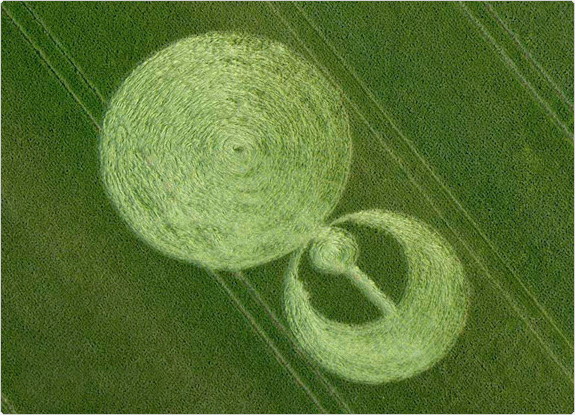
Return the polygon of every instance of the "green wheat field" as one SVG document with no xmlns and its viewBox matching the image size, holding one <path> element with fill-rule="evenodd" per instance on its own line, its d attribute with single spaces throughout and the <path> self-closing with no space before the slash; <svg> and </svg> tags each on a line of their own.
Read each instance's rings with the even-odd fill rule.
<svg viewBox="0 0 575 415">
<path fill-rule="evenodd" d="M 568 413 L 574 412 L 573 113 L 574 7 L 572 2 L 430 3 L 217 2 L 193 3 L 9 2 L 2 2 L 2 278 L 1 385 L 3 413 Z M 112 204 L 100 179 L 99 134 L 111 96 L 136 66 L 152 54 L 179 39 L 212 31 L 247 33 L 279 41 L 312 63 L 341 90 L 350 121 L 353 152 L 349 181 L 331 219 L 367 209 L 386 209 L 420 219 L 448 240 L 461 261 L 470 290 L 466 324 L 455 345 L 436 366 L 407 380 L 371 385 L 352 382 L 329 373 L 307 355 L 291 331 L 284 307 L 284 287 L 290 256 L 239 273 L 215 272 L 171 258 L 148 246 L 129 229 Z M 380 313 L 347 279 L 318 273 L 304 257 L 299 275 L 310 293 L 312 305 L 329 319 L 354 324 L 375 320 Z M 347 223 L 360 248 L 358 264 L 394 302 L 402 297 L 408 269 L 401 247 L 391 236 Z"/>
</svg>

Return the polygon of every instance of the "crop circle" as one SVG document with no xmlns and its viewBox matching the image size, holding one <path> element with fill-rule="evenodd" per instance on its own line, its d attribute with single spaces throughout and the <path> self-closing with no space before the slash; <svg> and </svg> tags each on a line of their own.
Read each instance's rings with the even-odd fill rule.
<svg viewBox="0 0 575 415">
<path fill-rule="evenodd" d="M 160 51 L 137 67 L 125 80 L 113 97 L 102 128 L 100 151 L 102 177 L 110 198 L 128 224 L 143 239 L 157 249 L 170 256 L 214 269 L 238 270 L 264 263 L 289 253 L 309 240 L 337 203 L 347 179 L 351 157 L 351 146 L 348 121 L 340 94 L 315 67 L 280 43 L 244 34 L 210 33 L 181 40 Z"/>
</svg>

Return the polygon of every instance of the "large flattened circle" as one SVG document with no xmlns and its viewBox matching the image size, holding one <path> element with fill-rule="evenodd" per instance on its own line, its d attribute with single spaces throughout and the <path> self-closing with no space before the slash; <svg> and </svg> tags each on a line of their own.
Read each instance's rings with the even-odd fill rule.
<svg viewBox="0 0 575 415">
<path fill-rule="evenodd" d="M 211 33 L 182 40 L 160 51 L 136 68 L 123 83 L 112 99 L 102 128 L 100 151 L 102 177 L 109 195 L 122 216 L 141 238 L 165 254 L 214 269 L 238 270 L 264 263 L 284 255 L 305 244 L 335 206 L 346 182 L 351 156 L 351 146 L 348 121 L 339 92 L 310 64 L 280 43 L 243 34 Z"/>
</svg>

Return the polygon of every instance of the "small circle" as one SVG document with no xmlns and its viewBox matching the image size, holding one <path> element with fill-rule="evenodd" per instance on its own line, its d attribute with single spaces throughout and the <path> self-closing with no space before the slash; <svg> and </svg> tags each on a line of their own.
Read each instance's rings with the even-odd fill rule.
<svg viewBox="0 0 575 415">
<path fill-rule="evenodd" d="M 453 346 L 465 324 L 469 300 L 468 286 L 462 265 L 448 241 L 424 223 L 414 218 L 392 212 L 377 210 L 370 210 L 348 214 L 335 220 L 310 248 L 310 256 L 314 264 L 329 269 L 332 263 L 337 267 L 355 263 L 353 252 L 354 241 L 334 226 L 349 222 L 388 233 L 400 243 L 408 263 L 408 281 L 405 292 L 398 304 L 393 304 L 369 277 L 358 269 L 346 274 L 350 281 L 383 313 L 380 318 L 366 323 L 351 325 L 327 318 L 313 307 L 305 283 L 299 279 L 299 270 L 304 248 L 300 249 L 291 258 L 285 283 L 285 295 L 286 317 L 296 338 L 306 352 L 327 370 L 351 381 L 373 384 L 403 380 L 430 368 L 443 358 Z"/>
<path fill-rule="evenodd" d="M 321 272 L 332 274 L 337 274 L 344 273 L 355 267 L 359 251 L 356 241 L 350 233 L 338 228 L 331 227 L 324 228 L 313 238 L 309 253 L 313 266 Z"/>
<path fill-rule="evenodd" d="M 135 69 L 127 78 L 112 98 L 102 129 L 100 151 L 102 177 L 110 198 L 131 228 L 149 244 L 168 255 L 214 269 L 238 270 L 264 263 L 284 255 L 307 243 L 335 206 L 346 183 L 351 157 L 348 119 L 340 95 L 315 67 L 280 43 L 244 34 L 214 32 L 181 40 L 158 52 Z"/>
</svg>

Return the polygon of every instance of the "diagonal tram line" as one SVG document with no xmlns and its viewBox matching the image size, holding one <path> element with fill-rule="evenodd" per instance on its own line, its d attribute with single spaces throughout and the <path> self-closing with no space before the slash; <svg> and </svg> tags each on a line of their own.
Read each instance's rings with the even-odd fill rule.
<svg viewBox="0 0 575 415">
<path fill-rule="evenodd" d="M 462 1 L 457 2 L 464 11 L 471 22 L 478 28 L 482 38 L 496 50 L 502 61 L 509 70 L 516 75 L 520 82 L 528 89 L 531 94 L 543 108 L 551 118 L 552 123 L 553 122 L 565 132 L 569 137 L 573 138 L 573 132 L 564 124 L 556 113 L 551 107 L 548 102 L 543 99 L 532 84 L 526 79 L 512 59 L 508 56 L 503 47 L 498 44 L 483 24 L 469 9 Z"/>
<path fill-rule="evenodd" d="M 509 27 L 497 12 L 493 6 L 487 2 L 483 1 L 482 3 L 492 17 L 505 31 L 514 42 L 517 47 L 521 50 L 524 55 L 540 73 L 554 90 L 559 99 L 571 110 L 573 110 L 573 104 L 551 76 L 537 60 L 533 56 L 525 45 L 520 40 L 519 36 L 514 32 Z"/>
<path fill-rule="evenodd" d="M 315 394 L 306 384 L 297 373 L 259 324 L 253 316 L 244 306 L 241 301 L 225 283 L 221 275 L 214 271 L 210 270 L 209 274 L 213 277 L 212 279 L 231 300 L 237 310 L 245 319 L 264 344 L 269 348 L 274 357 L 278 362 L 293 378 L 295 382 L 306 394 L 318 409 L 321 413 L 328 413 Z M 66 90 L 87 116 L 97 133 L 101 131 L 101 126 L 92 113 L 88 109 L 79 96 L 75 93 L 70 85 L 63 75 L 54 67 L 44 52 L 31 38 L 23 27 L 7 9 L 3 4 L 2 8 L 7 15 L 18 29 L 26 41 L 39 56 L 41 60 L 48 68 L 51 73 Z M 66 57 L 71 64 L 78 69 L 75 65 L 68 52 L 61 46 L 57 47 Z M 79 70 L 78 72 L 86 83 L 93 86 L 93 93 L 98 90 Z M 338 401 L 338 403 L 347 411 L 349 408 L 346 403 Z M 106 100 L 98 93 L 104 107 L 107 103 Z M 57 42 L 56 37 L 50 36 L 51 42 Z M 340 398 L 336 391 L 335 398 Z M 259 294 L 254 287 L 254 291 Z"/>
<path fill-rule="evenodd" d="M 52 67 L 48 61 L 47 61 L 39 50 L 37 46 L 32 42 L 30 40 L 26 35 L 22 28 L 14 21 L 17 27 L 18 26 L 20 30 L 34 49 L 38 52 L 49 68 L 60 82 L 68 91 L 72 96 L 74 99 L 82 108 L 95 125 L 97 130 L 99 129 L 99 125 L 98 124 L 90 113 L 85 106 L 77 96 L 71 89 L 64 79 L 62 79 L 62 78 L 58 72 Z M 383 140 L 381 136 L 370 127 L 370 131 L 371 129 L 377 137 L 378 136 L 382 142 L 382 146 L 387 147 L 383 142 Z M 501 287 L 499 285 L 496 281 L 495 284 L 503 291 L 505 290 Z M 222 288 L 229 296 L 230 294 L 223 286 Z M 250 323 L 253 326 L 252 322 L 247 316 L 246 318 Z M 409 176 L 411 182 L 413 180 L 409 174 L 408 172 L 408 178 Z M 391 149 L 387 148 L 385 149 L 389 152 L 391 152 Z M 356 109 L 355 107 L 356 113 L 359 109 L 356 107 Z M 364 117 L 364 121 L 367 123 L 368 122 Z M 391 125 L 396 129 L 397 129 L 393 124 Z M 537 336 L 538 336 L 536 332 L 533 333 Z M 253 327 L 256 331 L 258 330 L 254 327 Z M 418 189 L 420 189 L 419 185 L 418 187 L 417 185 Z M 481 261 L 478 258 L 477 261 Z M 518 314 L 520 314 L 519 310 L 518 312 L 517 310 Z M 5 11 L 6 9 L 2 6 Z M 14 20 L 11 15 L 12 20 Z M 428 197 L 424 195 L 426 198 Z M 280 355 L 281 357 L 281 353 L 280 351 Z M 269 5 L 272 7 L 274 6 Z M 234 299 L 231 297 L 230 297 L 230 298 Z"/>
<path fill-rule="evenodd" d="M 328 390 L 336 400 L 341 408 L 344 409 L 345 413 L 349 413 L 353 412 L 335 387 L 322 373 L 301 347 L 290 331 L 278 318 L 267 301 L 263 297 L 257 289 L 241 271 L 236 273 L 237 278 L 246 286 L 256 300 L 264 309 L 271 319 L 272 322 L 276 328 L 284 334 L 294 348 L 300 358 L 304 360 L 308 363 L 310 368 L 314 373 L 327 388 Z"/>
<path fill-rule="evenodd" d="M 226 293 L 238 310 L 250 324 L 254 330 L 266 345 L 270 348 L 276 359 L 293 378 L 298 386 L 303 390 L 322 413 L 329 413 L 322 405 L 317 397 L 305 383 L 293 368 L 259 324 L 256 319 L 244 306 L 240 300 L 227 285 L 223 277 L 213 270 L 209 270 L 209 272 L 218 283 L 218 286 Z"/>
<path fill-rule="evenodd" d="M 338 52 L 321 31 L 311 20 L 300 6 L 296 3 L 294 5 L 309 24 L 340 61 L 344 67 L 379 110 L 402 140 L 406 143 L 426 169 L 446 193 L 451 200 L 470 222 L 475 230 L 482 238 L 501 261 L 517 280 L 520 285 L 528 294 L 543 314 L 553 326 L 562 336 L 569 345 L 570 342 L 554 321 L 554 320 L 531 292 L 527 286 L 525 286 L 519 277 L 517 272 L 496 246 L 481 229 L 480 227 L 467 210 L 451 191 L 447 185 L 422 155 L 421 155 L 413 144 L 397 126 L 389 114 L 377 100 L 373 94 L 353 69 Z M 321 63 L 305 45 L 304 46 L 319 65 Z M 352 102 L 351 98 L 347 97 L 348 101 Z M 340 92 L 344 90 L 339 86 Z M 293 33 L 297 38 L 297 33 Z M 304 43 L 298 38 L 299 42 Z M 573 345 L 569 346 L 573 349 Z M 337 84 L 332 78 L 333 82 Z"/>
<path fill-rule="evenodd" d="M 69 83 L 61 73 L 57 70 L 41 47 L 36 44 L 28 33 L 3 3 L 1 8 L 7 15 L 18 29 L 26 41 L 38 55 L 43 63 L 47 66 L 49 70 L 72 97 L 74 100 L 82 109 L 96 129 L 99 132 L 100 127 L 96 118 L 88 109 L 87 107 L 73 90 Z"/>
<path fill-rule="evenodd" d="M 547 353 L 549 358 L 556 364 L 561 372 L 573 383 L 573 378 L 568 367 L 562 363 L 545 339 L 540 335 L 535 327 L 517 305 L 513 298 L 491 273 L 486 265 L 473 251 L 449 222 L 427 193 L 410 173 L 404 162 L 385 142 L 382 136 L 370 123 L 355 103 L 344 93 L 345 99 L 372 133 L 378 140 L 381 146 L 389 153 L 392 158 L 403 170 L 412 184 L 427 201 L 474 260 L 485 273 L 489 280 L 501 293 Z M 300 6 L 294 3 L 306 21 L 338 58 L 347 71 L 353 76 L 362 89 L 374 102 L 399 136 L 403 139 L 429 173 L 449 196 L 452 201 L 459 209 L 488 246 L 508 270 L 540 312 L 571 351 L 573 346 L 549 314 L 519 278 L 516 272 L 498 251 L 457 199 L 453 195 L 447 187 L 409 141 L 397 127 L 383 108 L 375 99 L 371 93 L 325 37 L 313 24 L 300 8 Z M 276 7 L 271 3 L 266 3 L 279 18 L 302 47 L 314 60 L 331 82 L 343 93 L 342 89 L 337 83 L 329 72 L 314 54 L 305 44 L 290 24 Z"/>
<path fill-rule="evenodd" d="M 70 54 L 66 49 L 57 39 L 52 33 L 44 22 L 40 17 L 28 3 L 27 1 L 23 1 L 22 4 L 39 24 L 50 39 L 53 43 L 60 51 L 80 76 L 81 78 L 86 84 L 97 96 L 102 105 L 104 106 L 107 104 L 106 100 L 103 95 L 94 84 L 90 81 L 85 73 L 81 68 L 74 60 Z"/>
</svg>

